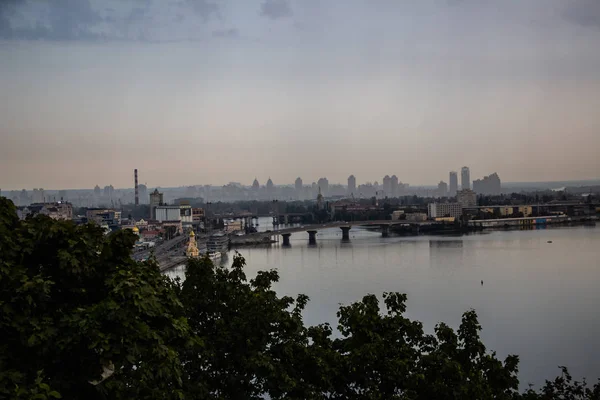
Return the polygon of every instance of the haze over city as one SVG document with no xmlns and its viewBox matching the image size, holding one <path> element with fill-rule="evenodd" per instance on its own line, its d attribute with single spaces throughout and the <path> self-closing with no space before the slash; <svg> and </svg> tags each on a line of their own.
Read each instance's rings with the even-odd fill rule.
<svg viewBox="0 0 600 400">
<path fill-rule="evenodd" d="M 594 179 L 600 169 L 600 51 L 600 1 L 589 0 L 474 1 L 470 0 L 366 1 L 321 2 L 312 0 L 220 1 L 113 1 L 77 0 L 46 2 L 13 0 L 0 2 L 0 185 L 3 190 L 39 187 L 64 189 L 100 186 L 131 187 L 131 170 L 139 167 L 149 187 L 244 182 L 271 177 L 275 183 L 292 183 L 298 175 L 308 183 L 326 175 L 331 182 L 342 182 L 352 173 L 362 182 L 380 180 L 384 174 L 396 174 L 403 183 L 435 185 L 451 171 L 469 165 L 474 178 L 497 172 L 505 182 Z"/>
</svg>

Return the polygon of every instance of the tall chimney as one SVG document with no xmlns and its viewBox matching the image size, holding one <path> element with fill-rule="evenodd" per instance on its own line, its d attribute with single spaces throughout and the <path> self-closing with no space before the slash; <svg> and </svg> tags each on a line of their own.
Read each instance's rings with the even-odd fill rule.
<svg viewBox="0 0 600 400">
<path fill-rule="evenodd" d="M 136 169 L 134 169 L 134 175 L 135 193 L 135 204 L 136 206 L 139 205 L 139 201 L 138 186 L 138 170 Z"/>
</svg>

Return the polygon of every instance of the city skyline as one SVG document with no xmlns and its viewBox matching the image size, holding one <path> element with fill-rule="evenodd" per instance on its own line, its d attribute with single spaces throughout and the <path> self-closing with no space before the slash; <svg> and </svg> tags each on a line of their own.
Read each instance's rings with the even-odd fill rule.
<svg viewBox="0 0 600 400">
<path fill-rule="evenodd" d="M 300 176 L 296 176 L 296 178 L 286 182 L 279 182 L 267 176 L 261 181 L 260 177 L 256 176 L 249 182 L 237 180 L 230 180 L 223 183 L 190 183 L 178 185 L 171 184 L 153 184 L 147 181 L 140 180 L 139 185 L 145 188 L 177 188 L 211 186 L 216 187 L 225 186 L 231 184 L 239 184 L 247 188 L 252 188 L 254 180 L 257 180 L 261 188 L 265 188 L 270 178 L 275 187 L 295 187 L 298 177 L 302 181 L 303 187 L 309 187 L 314 183 L 318 183 L 319 179 L 306 179 Z M 76 190 L 88 190 L 93 191 L 96 186 L 104 192 L 109 186 L 113 190 L 121 190 L 134 189 L 134 182 L 131 178 L 129 184 L 127 182 L 122 186 L 114 185 L 108 181 L 101 183 L 93 183 L 80 187 L 54 187 L 42 184 L 34 187 L 0 187 L 3 193 L 22 190 L 33 191 L 39 188 L 47 191 Z M 585 182 L 596 184 L 600 182 L 600 178 L 595 178 L 594 177 L 581 179 L 560 179 L 532 181 L 513 181 L 502 179 L 503 184 L 532 184 L 562 182 L 572 182 L 574 183 Z M 374 178 L 376 179 L 361 180 L 352 174 L 339 181 L 331 180 L 322 174 L 318 177 L 328 179 L 330 185 L 340 185 L 346 187 L 348 186 L 348 177 L 353 176 L 357 186 L 365 184 L 377 184 L 383 187 L 383 180 L 384 176 Z M 404 181 L 398 177 L 399 182 L 410 185 L 412 187 L 434 188 L 438 186 L 441 181 L 449 185 L 448 193 L 452 193 L 451 180 L 448 179 L 448 172 L 446 176 L 440 175 L 436 183 L 419 183 Z M 476 180 L 487 178 L 490 175 L 502 175 L 496 172 L 477 174 L 471 177 L 471 185 Z M 457 189 L 462 189 L 459 181 Z"/>
<path fill-rule="evenodd" d="M 600 52 L 600 2 L 587 0 L 534 0 L 523 2 L 425 0 L 414 2 L 348 0 L 343 2 L 285 0 L 221 1 L 87 0 L 58 2 L 15 0 L 0 3 L 0 114 L 0 185 L 4 190 L 40 187 L 81 188 L 96 184 L 129 187 L 133 167 L 145 172 L 139 179 L 150 186 L 182 186 L 203 183 L 222 185 L 234 179 L 251 183 L 255 176 L 291 183 L 298 176 L 311 181 L 325 175 L 333 182 L 345 182 L 350 170 L 360 181 L 379 180 L 386 174 L 396 174 L 403 183 L 434 185 L 465 164 L 474 178 L 496 172 L 507 182 L 597 179 L 600 166 L 597 150 L 600 146 Z"/>
</svg>

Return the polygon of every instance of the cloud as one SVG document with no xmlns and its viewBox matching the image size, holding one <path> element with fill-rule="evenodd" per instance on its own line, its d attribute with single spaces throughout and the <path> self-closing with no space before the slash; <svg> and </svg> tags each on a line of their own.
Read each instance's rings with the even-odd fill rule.
<svg viewBox="0 0 600 400">
<path fill-rule="evenodd" d="M 44 2 L 33 0 L 0 0 L 0 39 L 48 40 L 55 41 L 96 40 L 147 40 L 151 37 L 153 41 L 185 40 L 179 33 L 178 25 L 183 22 L 185 16 L 192 24 L 194 18 L 205 24 L 215 16 L 219 16 L 219 5 L 208 0 L 55 0 Z M 195 35 L 202 35 L 201 31 L 191 33 Z"/>
<path fill-rule="evenodd" d="M 261 6 L 260 15 L 267 17 L 271 19 L 277 19 L 291 17 L 293 14 L 291 7 L 287 0 L 265 0 Z"/>
<path fill-rule="evenodd" d="M 225 38 L 238 38 L 239 36 L 239 32 L 238 30 L 234 28 L 229 28 L 231 29 L 216 30 L 212 32 L 212 36 L 214 37 Z"/>
<path fill-rule="evenodd" d="M 564 16 L 570 21 L 582 26 L 600 29 L 600 0 L 578 0 L 569 2 L 569 3 L 564 12 Z"/>
<path fill-rule="evenodd" d="M 188 4 L 191 6 L 192 10 L 204 20 L 207 20 L 214 15 L 218 15 L 219 11 L 219 6 L 215 3 L 205 0 L 188 0 Z"/>
<path fill-rule="evenodd" d="M 102 37 L 100 33 L 94 30 L 96 26 L 105 20 L 92 7 L 89 0 L 54 0 L 47 3 L 39 3 L 22 0 L 10 0 L 0 7 L 0 18 L 1 22 L 0 37 L 6 39 L 35 39 L 58 40 L 91 39 Z"/>
</svg>

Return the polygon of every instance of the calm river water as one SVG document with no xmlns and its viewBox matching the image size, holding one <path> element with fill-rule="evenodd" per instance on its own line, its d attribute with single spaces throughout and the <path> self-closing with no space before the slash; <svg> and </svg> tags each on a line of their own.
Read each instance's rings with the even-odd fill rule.
<svg viewBox="0 0 600 400">
<path fill-rule="evenodd" d="M 501 358 L 509 354 L 518 354 L 520 358 L 520 379 L 523 387 L 532 382 L 537 388 L 545 379 L 555 377 L 559 372 L 557 365 L 567 365 L 575 377 L 586 377 L 593 382 L 600 377 L 600 244 L 600 228 L 577 227 L 519 231 L 499 231 L 465 236 L 445 237 L 430 236 L 381 238 L 379 233 L 353 227 L 350 232 L 351 242 L 342 244 L 340 229 L 331 229 L 318 233 L 316 246 L 309 246 L 307 233 L 292 234 L 290 248 L 282 248 L 278 243 L 268 248 L 243 248 L 238 251 L 247 259 L 247 277 L 252 278 L 258 270 L 277 269 L 281 277 L 276 289 L 280 295 L 306 294 L 311 298 L 304 315 L 306 324 L 330 323 L 336 327 L 336 312 L 340 303 L 348 304 L 370 293 L 380 295 L 386 291 L 396 291 L 408 294 L 408 317 L 422 321 L 427 332 L 432 332 L 436 323 L 443 321 L 456 328 L 464 311 L 474 307 L 483 326 L 482 337 L 488 349 L 496 351 Z M 169 272 L 172 276 L 184 274 L 181 268 Z"/>
</svg>

